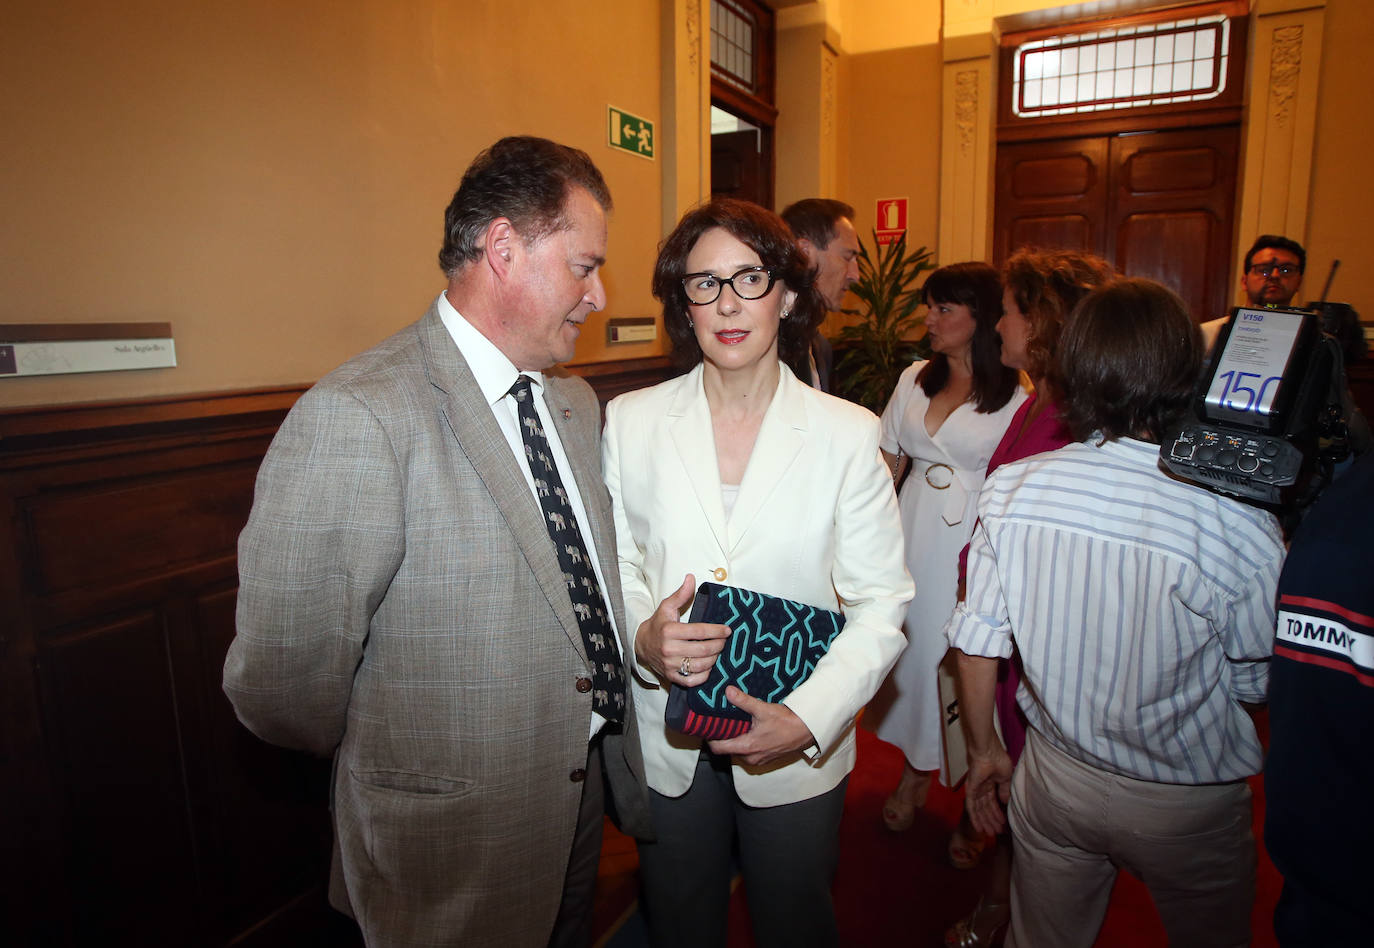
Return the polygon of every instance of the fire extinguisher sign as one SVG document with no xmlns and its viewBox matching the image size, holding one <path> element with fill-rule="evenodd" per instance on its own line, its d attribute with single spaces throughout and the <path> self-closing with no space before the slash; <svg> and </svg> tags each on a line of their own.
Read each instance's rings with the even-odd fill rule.
<svg viewBox="0 0 1374 948">
<path fill-rule="evenodd" d="M 876 233 L 878 245 L 888 245 L 907 230 L 907 220 L 908 198 L 896 198 L 880 199 L 876 201 Z"/>
</svg>

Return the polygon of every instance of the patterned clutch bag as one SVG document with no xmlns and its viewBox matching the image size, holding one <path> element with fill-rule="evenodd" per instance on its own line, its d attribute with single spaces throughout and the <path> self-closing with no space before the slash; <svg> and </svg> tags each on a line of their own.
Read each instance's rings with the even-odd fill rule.
<svg viewBox="0 0 1374 948">
<path fill-rule="evenodd" d="M 732 684 L 751 696 L 771 703 L 779 702 L 805 681 L 843 627 L 845 619 L 840 613 L 750 590 L 707 582 L 699 585 L 688 621 L 727 625 L 732 631 L 706 682 L 694 688 L 671 687 L 665 717 L 668 726 L 682 733 L 714 740 L 737 736 L 750 730 L 751 715 L 725 700 L 726 687 Z"/>
</svg>

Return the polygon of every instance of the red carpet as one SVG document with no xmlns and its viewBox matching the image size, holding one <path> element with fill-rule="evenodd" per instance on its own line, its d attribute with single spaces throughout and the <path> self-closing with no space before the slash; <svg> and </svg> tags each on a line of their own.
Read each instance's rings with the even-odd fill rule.
<svg viewBox="0 0 1374 948">
<path fill-rule="evenodd" d="M 892 835 L 880 823 L 881 804 L 901 773 L 900 752 L 860 728 L 858 765 L 850 778 L 842 827 L 840 861 L 834 888 L 837 914 L 845 946 L 940 946 L 945 928 L 972 909 L 978 895 L 982 870 L 961 872 L 948 867 L 943 859 L 947 837 L 957 818 L 963 797 L 936 784 L 911 831 Z M 1168 944 L 1162 926 L 1143 885 L 1124 873 L 1119 878 L 1104 926 L 1095 944 L 1101 948 L 1154 948 Z M 1262 845 L 1263 797 L 1260 778 L 1250 781 L 1255 800 L 1254 828 L 1260 849 L 1257 891 L 1252 930 L 1254 947 L 1276 946 L 1271 917 L 1282 884 Z M 634 891 L 624 859 L 634 851 L 623 838 L 606 840 L 613 860 L 621 860 L 620 878 L 608 877 L 603 866 L 603 884 L 598 890 L 598 917 L 610 924 L 621 916 Z M 729 948 L 752 948 L 743 893 L 737 889 L 731 908 Z M 1260 720 L 1261 735 L 1267 745 L 1266 721 Z M 609 932 L 599 925 L 598 935 Z"/>
<path fill-rule="evenodd" d="M 880 823 L 881 806 L 901 772 L 900 751 L 859 728 L 859 763 L 850 781 L 842 830 L 841 859 L 835 886 L 837 912 L 847 944 L 859 946 L 888 944 L 941 945 L 944 928 L 971 910 L 977 899 L 980 871 L 960 872 L 944 865 L 944 846 L 962 805 L 962 795 L 934 784 L 925 812 L 926 819 L 905 834 L 889 834 Z M 1096 943 L 1101 948 L 1130 948 L 1167 945 L 1165 933 L 1144 886 L 1124 872 L 1119 877 L 1105 923 Z M 1253 946 L 1275 946 L 1271 918 L 1282 882 L 1262 847 L 1263 798 L 1260 777 L 1250 781 L 1255 798 L 1254 830 L 1260 846 L 1256 904 L 1252 918 Z M 750 945 L 753 941 L 742 931 L 737 941 L 732 931 L 731 945 Z"/>
</svg>

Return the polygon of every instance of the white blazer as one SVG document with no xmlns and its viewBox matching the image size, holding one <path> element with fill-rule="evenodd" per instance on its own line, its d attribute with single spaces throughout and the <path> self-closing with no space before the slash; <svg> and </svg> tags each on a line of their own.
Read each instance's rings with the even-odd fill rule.
<svg viewBox="0 0 1374 948">
<path fill-rule="evenodd" d="M 874 694 L 907 642 L 900 626 L 914 588 L 904 564 L 902 528 L 890 475 L 878 451 L 879 422 L 868 410 L 805 386 L 783 365 L 776 393 L 765 415 L 730 518 L 725 515 L 702 365 L 684 376 L 616 398 L 609 404 L 603 442 L 603 467 L 614 510 L 628 637 L 632 643 L 641 622 L 692 573 L 698 582 L 717 581 L 842 611 L 847 623 L 809 679 L 783 701 L 808 726 L 818 746 L 758 768 L 734 764 L 735 791 L 746 804 L 767 807 L 811 798 L 835 787 L 854 767 L 856 715 Z M 693 779 L 701 742 L 668 729 L 664 722 L 668 689 L 649 669 L 637 665 L 632 683 L 649 785 L 667 797 L 684 794 Z"/>
</svg>

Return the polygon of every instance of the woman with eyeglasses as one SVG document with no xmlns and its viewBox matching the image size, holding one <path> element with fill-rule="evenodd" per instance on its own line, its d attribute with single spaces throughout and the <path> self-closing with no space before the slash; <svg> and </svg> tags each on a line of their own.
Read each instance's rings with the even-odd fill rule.
<svg viewBox="0 0 1374 948">
<path fill-rule="evenodd" d="M 879 424 L 871 412 L 804 385 L 784 363 L 804 356 L 823 305 L 791 232 L 776 214 L 747 202 L 718 198 L 688 212 L 661 246 L 652 283 L 677 363 L 690 370 L 682 377 L 614 399 L 607 408 L 602 467 L 613 500 L 627 628 L 634 631 L 634 693 L 657 840 L 639 844 L 642 902 L 655 946 L 724 945 L 735 850 L 758 946 L 839 945 L 830 892 L 847 778 L 855 763 L 855 720 L 906 644 L 899 626 L 913 589 L 902 560 L 901 528 L 888 473 L 879 452 Z M 729 636 L 726 626 L 685 622 L 698 580 L 710 580 L 842 612 L 846 623 L 808 678 L 777 704 L 729 688 L 728 700 L 751 715 L 751 729 L 739 737 L 704 742 L 671 730 L 664 724 L 669 688 L 702 686 Z"/>
<path fill-rule="evenodd" d="M 917 589 L 904 621 L 909 646 L 863 719 L 879 738 L 899 746 L 905 758 L 903 773 L 881 811 L 884 824 L 895 833 L 908 829 L 925 802 L 933 775 L 945 767 L 945 782 L 952 783 L 944 750 L 944 715 L 938 676 L 949 647 L 942 630 L 956 603 L 958 555 L 971 536 L 976 517 L 976 504 L 988 461 L 1025 396 L 1015 369 L 1002 365 L 996 325 L 1002 313 L 1002 287 L 996 270 L 983 262 L 963 262 L 941 267 L 928 276 L 923 287 L 931 359 L 913 363 L 902 374 L 882 416 L 882 449 L 901 485 L 899 499 L 908 567 Z M 970 832 L 955 831 L 948 848 L 948 860 L 957 868 L 972 868 L 980 857 L 981 840 Z"/>
</svg>

